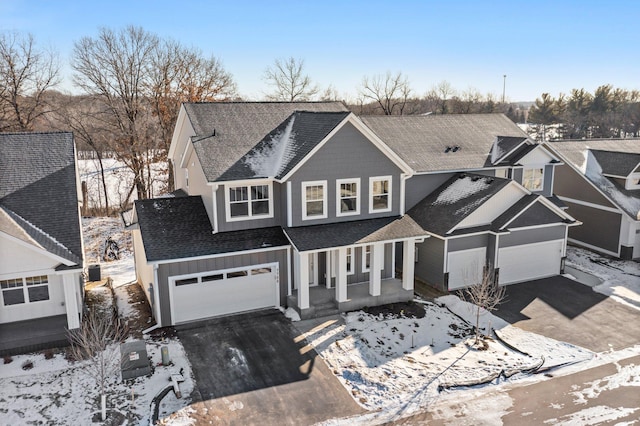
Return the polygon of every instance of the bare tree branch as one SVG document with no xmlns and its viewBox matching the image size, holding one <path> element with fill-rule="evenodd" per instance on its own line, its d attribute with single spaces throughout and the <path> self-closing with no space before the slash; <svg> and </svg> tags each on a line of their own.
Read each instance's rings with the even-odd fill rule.
<svg viewBox="0 0 640 426">
<path fill-rule="evenodd" d="M 388 72 L 384 75 L 376 75 L 370 78 L 366 76 L 363 79 L 362 86 L 359 91 L 360 97 L 364 100 L 375 102 L 385 115 L 393 115 L 395 114 L 402 115 L 407 104 L 411 90 L 407 77 L 400 72 L 394 75 Z"/>
<path fill-rule="evenodd" d="M 264 73 L 264 79 L 269 85 L 273 87 L 274 91 L 266 96 L 269 100 L 291 102 L 298 101 L 306 101 L 310 100 L 319 92 L 319 88 L 313 84 L 309 76 L 304 73 L 304 60 L 291 57 L 287 59 L 276 59 L 273 65 L 267 68 Z"/>
</svg>

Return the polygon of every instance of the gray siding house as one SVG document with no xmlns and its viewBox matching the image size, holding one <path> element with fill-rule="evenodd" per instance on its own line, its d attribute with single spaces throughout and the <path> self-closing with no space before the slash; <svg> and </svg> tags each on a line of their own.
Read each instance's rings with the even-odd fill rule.
<svg viewBox="0 0 640 426">
<path fill-rule="evenodd" d="M 336 102 L 302 102 L 294 103 L 233 102 L 184 104 L 180 111 L 169 154 L 175 170 L 176 192 L 164 198 L 135 202 L 133 228 L 137 276 L 149 296 L 158 324 L 167 326 L 214 316 L 270 307 L 292 307 L 304 318 L 391 302 L 411 300 L 416 276 L 446 291 L 472 285 L 486 267 L 500 270 L 500 283 L 507 284 L 560 273 L 566 242 L 566 229 L 576 222 L 553 202 L 551 189 L 557 158 L 530 140 L 503 115 L 392 117 L 358 117 Z M 521 256 L 537 256 L 523 267 Z"/>
<path fill-rule="evenodd" d="M 66 329 L 79 328 L 82 314 L 83 298 L 83 282 L 82 275 L 84 263 L 75 150 L 73 135 L 67 132 L 49 133 L 0 133 L 0 355 L 51 347 L 66 343 Z"/>
<path fill-rule="evenodd" d="M 563 160 L 564 165 L 558 168 L 554 186 L 555 193 L 569 208 L 572 215 L 585 225 L 571 229 L 568 236 L 569 241 L 600 252 L 624 259 L 640 259 L 640 140 L 615 140 L 592 140 L 566 141 L 546 144 Z"/>
</svg>

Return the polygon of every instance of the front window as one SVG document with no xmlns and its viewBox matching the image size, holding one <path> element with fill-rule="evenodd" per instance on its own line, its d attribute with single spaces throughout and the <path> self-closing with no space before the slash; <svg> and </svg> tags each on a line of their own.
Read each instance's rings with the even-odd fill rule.
<svg viewBox="0 0 640 426">
<path fill-rule="evenodd" d="M 354 274 L 353 250 L 352 248 L 351 248 L 347 248 L 346 251 L 346 264 L 347 274 Z"/>
<path fill-rule="evenodd" d="M 391 176 L 386 176 L 384 177 L 378 177 L 370 178 L 370 199 L 369 208 L 370 212 L 380 212 L 391 211 Z"/>
<path fill-rule="evenodd" d="M 228 206 L 228 220 L 239 220 L 251 218 L 271 217 L 271 207 L 272 203 L 271 192 L 271 186 L 267 184 L 261 184 L 259 185 L 235 186 L 227 188 Z"/>
<path fill-rule="evenodd" d="M 49 300 L 48 277 L 46 276 L 38 276 L 5 280 L 0 280 L 0 289 L 2 293 L 3 304 L 6 306 Z"/>
<path fill-rule="evenodd" d="M 371 249 L 371 247 L 372 246 L 368 245 L 362 248 L 362 271 L 367 273 L 370 269 Z"/>
<path fill-rule="evenodd" d="M 360 181 L 359 179 L 341 179 L 336 181 L 336 192 L 337 196 L 336 211 L 337 216 L 357 215 L 360 211 L 359 199 Z"/>
<path fill-rule="evenodd" d="M 303 220 L 312 219 L 319 219 L 327 217 L 327 200 L 326 181 L 320 181 L 316 182 L 306 182 L 302 183 L 303 211 Z"/>
<path fill-rule="evenodd" d="M 544 168 L 529 168 L 523 170 L 523 186 L 527 189 L 531 191 L 540 191 L 543 189 L 544 173 Z"/>
</svg>

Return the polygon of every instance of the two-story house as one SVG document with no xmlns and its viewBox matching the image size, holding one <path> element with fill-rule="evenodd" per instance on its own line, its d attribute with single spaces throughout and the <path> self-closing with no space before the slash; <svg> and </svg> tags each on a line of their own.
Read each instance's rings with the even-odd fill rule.
<svg viewBox="0 0 640 426">
<path fill-rule="evenodd" d="M 572 215 L 582 222 L 583 226 L 571 229 L 569 233 L 569 241 L 603 253 L 624 259 L 640 259 L 640 143 L 637 139 L 625 140 L 615 139 L 613 140 L 584 140 L 547 143 L 547 146 L 563 160 L 564 165 L 558 169 L 554 190 L 557 195 L 569 208 Z"/>
<path fill-rule="evenodd" d="M 79 203 L 79 189 L 73 133 L 65 132 L 47 133 L 0 133 L 0 354 L 12 353 L 62 345 L 67 341 L 66 330 L 79 328 L 83 307 L 83 249 Z"/>
<path fill-rule="evenodd" d="M 339 103 L 236 103 L 183 104 L 169 153 L 175 172 L 176 192 L 169 197 L 135 202 L 133 231 L 137 273 L 147 292 L 159 325 L 168 325 L 259 308 L 289 306 L 296 308 L 303 317 L 411 299 L 415 275 L 441 288 L 452 289 L 470 285 L 484 267 L 498 265 L 504 284 L 560 273 L 566 242 L 566 227 L 575 221 L 549 199 L 553 170 L 558 160 L 545 149 L 533 143 L 503 115 L 457 116 L 452 123 L 449 116 L 391 117 L 357 117 Z M 515 259 L 544 253 L 544 260 L 532 260 L 525 273 Z"/>
</svg>

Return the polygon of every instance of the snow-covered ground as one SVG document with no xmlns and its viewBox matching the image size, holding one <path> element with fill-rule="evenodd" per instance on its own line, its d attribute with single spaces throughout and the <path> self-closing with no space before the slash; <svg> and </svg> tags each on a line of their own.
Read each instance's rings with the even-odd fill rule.
<svg viewBox="0 0 640 426">
<path fill-rule="evenodd" d="M 62 353 L 56 353 L 52 359 L 46 359 L 43 352 L 12 357 L 11 363 L 0 362 L 0 425 L 43 424 L 68 425 L 79 425 L 90 424 L 99 411 L 99 390 L 96 382 L 85 362 L 68 362 Z M 118 411 L 122 416 L 123 424 L 136 425 L 149 423 L 151 402 L 155 395 L 170 384 L 169 379 L 170 374 L 179 372 L 182 368 L 185 382 L 181 383 L 182 399 L 177 399 L 173 392 L 169 392 L 160 405 L 161 418 L 190 404 L 189 396 L 194 387 L 191 368 L 181 344 L 175 337 L 156 340 L 146 338 L 146 348 L 156 371 L 149 377 L 141 377 L 123 384 L 117 372 L 108 385 L 108 409 Z M 83 221 L 88 264 L 101 262 L 103 278 L 107 276 L 112 277 L 116 302 L 120 315 L 124 318 L 131 318 L 137 314 L 135 306 L 130 302 L 127 287 L 136 279 L 129 237 L 123 232 L 118 218 L 90 218 Z M 104 242 L 109 235 L 122 247 L 121 260 L 107 263 L 99 260 Z M 102 286 L 89 290 L 94 298 L 101 299 L 103 305 L 109 305 L 113 299 L 109 288 Z M 167 346 L 173 366 L 161 366 L 161 350 L 162 346 Z M 33 362 L 33 368 L 25 371 L 21 366 L 28 361 Z"/>
</svg>

